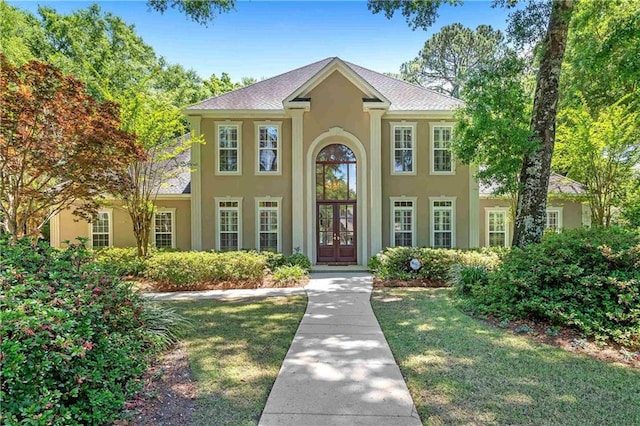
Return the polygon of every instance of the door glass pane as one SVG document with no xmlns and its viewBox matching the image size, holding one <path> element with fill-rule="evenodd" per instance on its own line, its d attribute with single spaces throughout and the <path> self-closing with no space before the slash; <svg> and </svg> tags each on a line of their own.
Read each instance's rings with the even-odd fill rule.
<svg viewBox="0 0 640 426">
<path fill-rule="evenodd" d="M 333 245 L 333 205 L 319 205 L 319 219 L 318 217 L 319 224 L 319 241 L 320 245 L 331 246 Z"/>
<path fill-rule="evenodd" d="M 355 234 L 355 228 L 354 205 L 339 205 L 339 221 L 340 227 L 339 232 L 340 240 L 340 244 L 344 246 L 350 246 L 354 244 Z"/>
</svg>

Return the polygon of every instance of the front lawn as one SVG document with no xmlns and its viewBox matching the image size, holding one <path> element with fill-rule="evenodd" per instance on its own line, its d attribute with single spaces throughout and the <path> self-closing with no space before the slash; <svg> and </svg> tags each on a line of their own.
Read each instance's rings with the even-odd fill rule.
<svg viewBox="0 0 640 426">
<path fill-rule="evenodd" d="M 199 425 L 255 425 L 258 421 L 276 377 L 306 308 L 306 296 L 291 296 L 236 302 L 223 302 L 208 300 L 185 302 L 166 302 L 171 307 L 192 322 L 193 327 L 183 339 L 186 344 L 189 362 L 198 391 L 195 413 L 191 423 Z"/>
<path fill-rule="evenodd" d="M 376 289 L 372 299 L 373 308 L 409 388 L 421 418 L 424 424 L 489 424 L 640 425 L 640 370 L 602 362 L 547 345 L 535 343 L 526 338 L 512 335 L 472 319 L 454 307 L 448 289 Z"/>
</svg>

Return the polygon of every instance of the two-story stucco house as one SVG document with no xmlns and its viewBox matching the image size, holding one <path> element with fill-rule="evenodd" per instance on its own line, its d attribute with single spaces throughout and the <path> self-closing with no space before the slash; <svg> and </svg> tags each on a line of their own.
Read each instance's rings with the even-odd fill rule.
<svg viewBox="0 0 640 426">
<path fill-rule="evenodd" d="M 329 58 L 185 108 L 192 134 L 203 135 L 206 143 L 191 146 L 192 173 L 164 188 L 158 200 L 154 237 L 155 245 L 197 250 L 265 249 L 290 253 L 301 250 L 316 264 L 366 264 L 368 258 L 385 247 L 399 245 L 466 248 L 509 244 L 508 202 L 481 193 L 471 168 L 457 163 L 451 153 L 450 142 L 454 125 L 453 112 L 462 102 L 454 98 L 374 72 L 338 58 Z M 52 220 L 52 243 L 87 235 L 94 246 L 114 245 L 119 246 L 135 245 L 127 213 L 115 202 L 112 208 L 104 209 L 93 223 L 74 222 L 67 211 Z M 584 221 L 581 203 L 555 198 L 558 206 L 549 210 L 549 227 L 577 227 Z M 559 193 L 577 191 L 572 185 L 558 185 Z"/>
</svg>

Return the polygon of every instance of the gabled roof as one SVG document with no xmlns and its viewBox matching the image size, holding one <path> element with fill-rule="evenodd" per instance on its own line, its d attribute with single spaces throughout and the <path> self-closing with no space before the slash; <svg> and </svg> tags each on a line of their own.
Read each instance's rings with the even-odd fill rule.
<svg viewBox="0 0 640 426">
<path fill-rule="evenodd" d="M 548 193 L 560 195 L 586 195 L 586 187 L 585 185 L 557 173 L 551 172 L 549 180 Z M 481 195 L 490 196 L 494 194 L 496 188 L 493 186 L 484 184 L 480 184 L 479 190 Z"/>
<path fill-rule="evenodd" d="M 301 89 L 316 76 L 332 64 L 336 64 L 352 71 L 358 78 L 362 79 L 363 87 L 369 87 L 373 93 L 377 93 L 390 103 L 389 111 L 443 111 L 452 110 L 463 105 L 461 100 L 400 80 L 385 75 L 336 58 L 327 58 L 322 60 L 285 73 L 221 95 L 213 97 L 186 108 L 186 113 L 195 113 L 202 110 L 249 110 L 282 111 L 284 101 Z"/>
</svg>

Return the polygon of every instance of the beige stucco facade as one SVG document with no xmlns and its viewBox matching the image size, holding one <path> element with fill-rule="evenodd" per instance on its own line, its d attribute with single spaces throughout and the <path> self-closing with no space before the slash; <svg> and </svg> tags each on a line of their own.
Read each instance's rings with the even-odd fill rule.
<svg viewBox="0 0 640 426">
<path fill-rule="evenodd" d="M 333 61 L 283 101 L 281 110 L 196 109 L 186 111 L 194 135 L 202 135 L 206 143 L 193 146 L 191 152 L 193 167 L 190 178 L 190 194 L 166 195 L 158 199 L 157 208 L 173 210 L 175 247 L 184 250 L 213 250 L 220 249 L 224 231 L 221 219 L 225 206 L 233 205 L 238 224 L 238 249 L 258 249 L 260 239 L 258 205 L 277 206 L 277 231 L 278 249 L 286 254 L 301 250 L 316 264 L 318 257 L 318 212 L 316 196 L 316 160 L 320 151 L 331 144 L 346 145 L 356 157 L 356 253 L 353 263 L 366 264 L 368 257 L 399 241 L 396 237 L 401 230 L 395 208 L 403 206 L 412 246 L 435 246 L 434 210 L 445 205 L 449 209 L 451 248 L 471 248 L 486 245 L 486 209 L 509 207 L 506 200 L 481 198 L 471 167 L 453 162 L 451 171 L 434 171 L 434 127 L 453 129 L 453 111 L 390 111 L 388 102 L 374 87 L 355 75 L 341 61 Z M 65 240 L 91 236 L 88 222 L 75 222 L 70 211 L 64 211 L 52 221 L 52 244 L 59 245 Z M 135 246 L 130 218 L 117 201 L 108 206 L 111 212 L 111 246 Z M 259 126 L 277 127 L 277 171 L 264 173 L 259 166 Z M 394 171 L 394 127 L 411 127 L 412 165 L 410 172 Z M 221 169 L 220 128 L 237 130 L 237 169 L 229 171 Z M 583 209 L 579 203 L 555 198 L 550 204 L 561 208 L 563 228 L 583 225 Z"/>
</svg>

